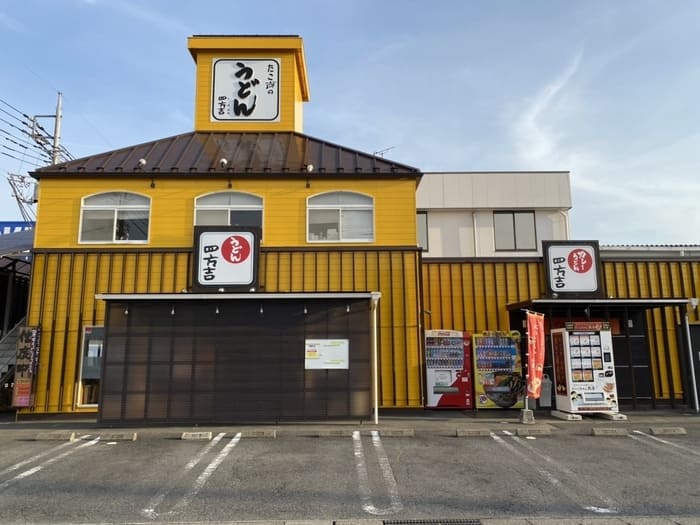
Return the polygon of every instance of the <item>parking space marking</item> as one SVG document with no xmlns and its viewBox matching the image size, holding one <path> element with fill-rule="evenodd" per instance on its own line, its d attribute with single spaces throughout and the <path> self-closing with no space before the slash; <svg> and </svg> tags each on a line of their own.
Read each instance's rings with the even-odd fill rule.
<svg viewBox="0 0 700 525">
<path fill-rule="evenodd" d="M 630 438 L 642 443 L 662 449 L 683 457 L 683 459 L 689 460 L 695 463 L 700 463 L 700 451 L 686 447 L 681 445 L 635 429 L 631 434 L 628 435 Z M 687 457 L 688 453 L 692 457 Z"/>
<path fill-rule="evenodd" d="M 30 476 L 50 465 L 81 449 L 94 445 L 100 441 L 100 437 L 98 436 L 92 440 L 85 442 L 74 447 L 55 456 L 50 458 L 42 463 L 11 478 L 0 483 L 0 490 L 3 490 L 20 480 Z M 59 446 L 52 449 L 46 453 L 34 456 L 35 460 L 37 457 L 41 458 L 51 452 L 60 450 L 63 446 Z"/>
<path fill-rule="evenodd" d="M 168 484 L 164 488 L 161 492 L 157 493 L 140 512 L 141 515 L 150 519 L 154 519 L 158 516 L 155 510 L 162 502 L 172 489 L 175 481 L 179 480 L 189 471 L 196 466 L 209 451 L 225 436 L 224 432 L 217 434 L 211 441 L 205 445 L 195 457 L 191 459 L 173 480 Z"/>
<path fill-rule="evenodd" d="M 238 432 L 230 441 L 209 464 L 195 481 L 195 482 L 192 488 L 173 508 L 173 512 L 189 505 L 189 504 L 201 490 L 212 475 L 231 451 L 239 442 L 241 438 L 241 432 Z"/>
<path fill-rule="evenodd" d="M 573 481 L 576 482 L 581 478 L 565 465 L 557 461 L 553 458 L 541 452 L 531 444 L 524 441 L 519 436 L 513 436 L 512 439 L 521 446 L 525 448 L 533 454 L 536 455 Z M 609 498 L 604 494 L 597 490 L 593 484 L 589 484 L 584 489 L 593 497 L 606 505 L 605 507 L 593 506 L 587 506 L 586 509 L 598 513 L 616 513 L 616 502 Z"/>
<path fill-rule="evenodd" d="M 24 460 L 7 467 L 0 472 L 0 476 L 5 474 L 19 469 L 24 466 L 34 462 L 41 458 L 51 454 L 57 451 L 75 444 L 76 443 L 67 441 L 66 442 L 40 453 L 30 457 Z M 84 438 L 89 437 L 89 435 L 82 437 Z"/>
<path fill-rule="evenodd" d="M 506 448 L 511 452 L 533 467 L 535 471 L 564 494 L 573 502 L 580 506 L 584 510 L 600 514 L 612 514 L 617 513 L 615 502 L 586 485 L 585 489 L 592 498 L 598 500 L 607 506 L 601 506 L 589 504 L 583 504 L 579 502 L 580 494 L 572 490 L 550 471 L 542 467 L 533 459 L 532 454 L 534 454 L 548 463 L 558 471 L 574 482 L 578 482 L 579 478 L 574 472 L 557 462 L 552 458 L 540 452 L 531 445 L 520 438 L 507 431 L 503 431 L 504 434 L 510 437 L 512 441 L 522 448 L 526 449 L 528 453 L 524 452 L 504 439 L 492 432 L 491 437 L 498 443 Z"/>
<path fill-rule="evenodd" d="M 384 515 L 393 514 L 402 510 L 403 506 L 399 496 L 397 484 L 387 456 L 382 445 L 380 436 L 378 431 L 372 431 L 372 441 L 378 461 L 382 476 L 386 485 L 390 503 L 389 507 L 385 508 L 377 508 L 372 502 L 372 496 L 367 465 L 359 431 L 354 431 L 352 435 L 356 468 L 358 475 L 359 488 L 363 510 L 369 514 L 378 515 Z"/>
</svg>

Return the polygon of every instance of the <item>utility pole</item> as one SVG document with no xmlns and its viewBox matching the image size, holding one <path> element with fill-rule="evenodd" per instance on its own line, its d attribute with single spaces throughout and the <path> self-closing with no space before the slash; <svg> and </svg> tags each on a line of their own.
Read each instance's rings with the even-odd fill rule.
<svg viewBox="0 0 700 525">
<path fill-rule="evenodd" d="M 46 137 L 37 132 L 37 128 L 41 126 L 37 122 L 36 118 L 54 118 L 54 123 L 53 144 L 51 152 L 52 165 L 58 164 L 60 160 L 60 138 L 62 114 L 62 93 L 58 92 L 56 111 L 55 115 L 34 115 L 32 118 L 32 138 L 41 145 L 46 139 Z"/>
</svg>

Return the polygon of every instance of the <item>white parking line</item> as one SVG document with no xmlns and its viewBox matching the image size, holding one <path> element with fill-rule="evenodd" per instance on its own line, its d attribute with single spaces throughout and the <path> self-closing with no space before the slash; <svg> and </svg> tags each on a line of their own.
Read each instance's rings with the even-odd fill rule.
<svg viewBox="0 0 700 525">
<path fill-rule="evenodd" d="M 606 507 L 594 505 L 588 505 L 579 503 L 579 499 L 581 494 L 570 489 L 557 478 L 552 472 L 539 466 L 531 455 L 520 450 L 492 432 L 491 437 L 497 442 L 505 447 L 524 461 L 533 466 L 535 470 L 551 484 L 555 486 L 562 492 L 572 501 L 577 504 L 583 509 L 592 512 L 602 514 L 612 514 L 617 512 L 613 501 L 594 490 L 589 487 L 586 488 L 590 495 L 599 500 L 605 503 Z M 504 431 L 504 434 L 508 435 L 519 445 L 546 461 L 575 482 L 578 480 L 578 476 L 569 469 L 558 463 L 552 458 L 539 452 L 533 447 L 522 440 L 517 436 L 513 436 L 510 432 Z"/>
<path fill-rule="evenodd" d="M 66 442 L 45 451 L 41 453 L 37 454 L 17 463 L 10 466 L 0 471 L 0 475 L 17 470 L 22 467 L 26 465 L 34 462 L 42 458 L 64 448 L 75 444 L 74 442 L 66 441 Z"/>
<path fill-rule="evenodd" d="M 682 457 L 696 463 L 700 462 L 700 451 L 695 450 L 646 433 L 635 429 L 632 434 L 629 434 L 629 437 L 637 441 L 666 450 L 670 447 L 678 450 L 668 450 L 677 455 L 682 455 Z M 689 454 L 697 457 L 689 457 L 685 454 Z M 640 438 L 641 435 L 644 439 Z"/>
<path fill-rule="evenodd" d="M 555 460 L 551 457 L 541 452 L 529 443 L 523 441 L 517 436 L 513 436 L 512 439 L 526 449 L 539 457 L 565 475 L 571 480 L 575 482 L 579 481 L 580 477 L 565 465 Z M 586 492 L 606 505 L 605 507 L 593 506 L 587 506 L 586 509 L 598 513 L 616 513 L 616 502 L 609 498 L 604 494 L 597 490 L 593 484 L 588 484 L 585 488 Z"/>
<path fill-rule="evenodd" d="M 387 486 L 390 502 L 390 506 L 382 509 L 376 507 L 372 502 L 372 495 L 369 480 L 369 476 L 361 439 L 360 431 L 354 431 L 352 436 L 354 448 L 354 454 L 356 462 L 356 469 L 358 473 L 359 489 L 362 503 L 362 507 L 365 512 L 375 515 L 386 515 L 396 513 L 404 507 L 399 498 L 398 487 L 388 459 L 381 443 L 380 437 L 378 431 L 372 431 L 372 439 L 384 480 Z"/>
<path fill-rule="evenodd" d="M 5 481 L 0 484 L 0 491 L 5 489 L 14 483 L 22 479 L 30 476 L 57 461 L 64 458 L 80 449 L 91 446 L 99 442 L 100 436 L 90 441 L 81 444 L 45 461 L 44 462 Z M 54 447 L 54 451 L 61 447 Z"/>
<path fill-rule="evenodd" d="M 200 451 L 193 459 L 188 462 L 175 478 L 171 478 L 171 482 L 160 492 L 149 501 L 146 507 L 141 510 L 140 514 L 145 517 L 150 519 L 154 519 L 158 516 L 155 510 L 162 502 L 172 489 L 174 485 L 174 481 L 181 479 L 184 475 L 198 464 L 201 460 L 225 435 L 223 432 L 218 434 L 205 446 Z"/>
<path fill-rule="evenodd" d="M 201 490 L 209 478 L 215 471 L 235 446 L 237 445 L 241 438 L 241 434 L 239 431 L 213 460 L 209 464 L 195 482 L 192 488 L 173 508 L 173 512 L 187 506 Z"/>
</svg>

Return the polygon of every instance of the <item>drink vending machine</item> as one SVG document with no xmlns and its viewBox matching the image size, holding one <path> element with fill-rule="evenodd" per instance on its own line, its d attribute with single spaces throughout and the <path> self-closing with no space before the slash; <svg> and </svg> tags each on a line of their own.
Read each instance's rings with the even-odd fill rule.
<svg viewBox="0 0 700 525">
<path fill-rule="evenodd" d="M 474 366 L 476 405 L 476 409 L 509 408 L 523 408 L 524 402 L 525 384 L 522 373 L 522 363 L 520 351 L 520 333 L 516 331 L 505 332 L 497 331 L 472 335 L 472 343 L 474 354 Z"/>
<path fill-rule="evenodd" d="M 576 322 L 567 324 L 566 328 L 555 329 L 551 330 L 551 339 L 554 375 L 555 400 L 557 410 L 571 413 L 618 412 L 618 405 L 612 339 L 609 323 L 603 322 Z"/>
<path fill-rule="evenodd" d="M 426 372 L 427 394 L 427 408 L 453 408 L 468 409 L 473 408 L 472 373 L 470 334 L 466 332 L 450 330 L 426 330 L 425 337 Z"/>
</svg>

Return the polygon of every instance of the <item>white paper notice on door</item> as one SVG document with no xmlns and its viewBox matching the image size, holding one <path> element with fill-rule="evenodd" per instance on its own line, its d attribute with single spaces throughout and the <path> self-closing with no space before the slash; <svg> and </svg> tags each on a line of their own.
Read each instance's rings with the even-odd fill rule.
<svg viewBox="0 0 700 525">
<path fill-rule="evenodd" d="M 307 339 L 305 342 L 305 369 L 349 369 L 349 340 L 345 339 Z"/>
</svg>

